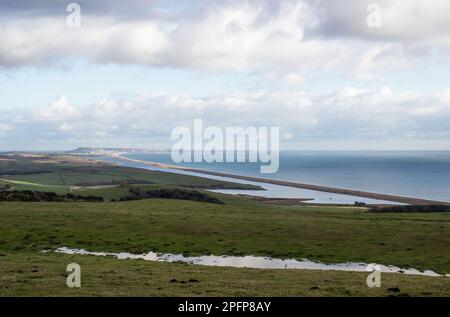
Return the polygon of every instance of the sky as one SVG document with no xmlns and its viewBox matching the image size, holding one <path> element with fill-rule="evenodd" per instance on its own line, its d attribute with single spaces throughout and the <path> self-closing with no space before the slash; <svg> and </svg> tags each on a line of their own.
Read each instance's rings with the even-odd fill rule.
<svg viewBox="0 0 450 317">
<path fill-rule="evenodd" d="M 80 0 L 67 11 L 68 1 L 46 0 L 0 0 L 0 150 L 67 150 L 80 146 L 171 148 L 171 130 L 180 126 L 192 127 L 194 119 L 201 118 L 205 126 L 230 127 L 280 127 L 280 148 L 297 150 L 338 149 L 374 150 L 381 149 L 416 150 L 450 150 L 450 4 L 448 0 L 382 0 L 376 1 L 354 0 L 331 1 L 325 0 L 244 0 L 214 1 L 128 0 L 125 6 L 123 1 Z"/>
</svg>

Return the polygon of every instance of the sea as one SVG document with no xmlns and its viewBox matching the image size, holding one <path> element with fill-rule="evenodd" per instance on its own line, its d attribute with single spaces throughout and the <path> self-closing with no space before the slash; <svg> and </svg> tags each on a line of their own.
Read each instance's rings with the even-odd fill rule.
<svg viewBox="0 0 450 317">
<path fill-rule="evenodd" d="M 190 163 L 186 162 L 178 163 L 173 162 L 170 153 L 136 153 L 122 154 L 126 157 L 144 161 L 156 162 L 228 173 L 300 182 L 304 183 L 396 195 L 450 202 L 450 151 L 281 151 L 279 158 L 279 170 L 274 174 L 260 174 L 260 163 L 216 162 L 212 163 L 202 162 Z M 261 195 L 276 197 L 296 198 L 303 197 L 310 191 L 289 189 L 282 186 L 275 186 L 275 194 L 270 195 L 266 193 Z M 321 193 L 321 197 L 316 198 L 316 202 L 331 201 L 336 194 Z M 248 193 L 245 191 L 228 191 L 232 193 Z"/>
</svg>

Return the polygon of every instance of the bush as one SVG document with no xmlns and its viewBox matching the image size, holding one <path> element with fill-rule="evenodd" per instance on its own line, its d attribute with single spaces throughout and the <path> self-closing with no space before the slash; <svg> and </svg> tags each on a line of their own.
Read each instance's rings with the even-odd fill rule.
<svg viewBox="0 0 450 317">
<path fill-rule="evenodd" d="M 23 190 L 25 191 L 18 191 L 15 190 L 11 191 L 0 191 L 0 201 L 10 201 L 33 202 L 63 202 L 78 201 L 99 202 L 103 202 L 103 197 L 91 196 L 82 196 L 70 194 L 63 195 L 59 195 L 53 192 L 46 192 Z"/>
<path fill-rule="evenodd" d="M 173 199 L 188 200 L 193 201 L 205 202 L 217 204 L 223 204 L 223 202 L 215 198 L 203 193 L 193 190 L 189 190 L 176 188 L 170 189 L 155 189 L 144 191 L 139 190 L 141 189 L 133 189 L 133 188 L 129 190 L 130 195 L 121 198 L 120 200 L 123 201 L 131 200 L 146 199 L 158 198 Z"/>
<path fill-rule="evenodd" d="M 399 205 L 397 206 L 376 207 L 372 207 L 368 210 L 371 212 L 386 213 L 415 213 L 413 212 L 421 213 L 444 212 L 450 212 L 450 205 Z"/>
</svg>

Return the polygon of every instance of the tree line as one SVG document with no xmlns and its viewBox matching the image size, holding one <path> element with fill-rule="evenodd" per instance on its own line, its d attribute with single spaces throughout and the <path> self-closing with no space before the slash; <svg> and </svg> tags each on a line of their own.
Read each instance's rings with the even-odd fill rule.
<svg viewBox="0 0 450 317">
<path fill-rule="evenodd" d="M 395 206 L 388 206 L 380 207 L 374 206 L 369 209 L 370 212 L 381 213 L 415 213 L 413 212 L 421 213 L 444 212 L 450 212 L 450 205 L 397 205 Z"/>
<path fill-rule="evenodd" d="M 186 200 L 219 204 L 223 204 L 223 202 L 215 198 L 201 192 L 193 190 L 189 190 L 177 188 L 166 188 L 146 190 L 141 190 L 137 188 L 131 188 L 128 195 L 119 199 L 122 201 L 160 198 L 169 199 L 175 199 Z"/>
<path fill-rule="evenodd" d="M 88 202 L 100 202 L 104 201 L 103 197 L 93 196 L 83 196 L 71 194 L 57 194 L 54 192 L 33 191 L 27 190 L 20 191 L 14 190 L 4 190 L 0 192 L 0 201 L 17 202 L 81 202 L 79 201 Z"/>
</svg>

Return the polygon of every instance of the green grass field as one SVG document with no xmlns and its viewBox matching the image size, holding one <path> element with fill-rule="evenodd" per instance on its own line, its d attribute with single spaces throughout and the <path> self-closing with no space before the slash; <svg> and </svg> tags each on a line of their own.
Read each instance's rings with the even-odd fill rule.
<svg viewBox="0 0 450 317">
<path fill-rule="evenodd" d="M 68 192 L 70 190 L 69 186 L 59 185 L 54 185 L 39 183 L 35 183 L 31 181 L 26 181 L 14 179 L 10 179 L 0 178 L 0 184 L 7 184 L 13 186 L 14 189 L 20 190 L 43 191 L 49 192 L 64 193 Z"/>
<path fill-rule="evenodd" d="M 192 254 L 240 255 L 248 254 L 316 260 L 330 262 L 363 261 L 434 270 L 444 273 L 450 271 L 450 257 L 448 253 L 450 223 L 447 214 L 419 215 L 372 215 L 359 208 L 313 207 L 261 207 L 232 205 L 228 206 L 160 199 L 115 203 L 0 203 L 0 261 L 1 273 L 0 294 L 5 295 L 173 295 L 393 295 L 386 289 L 396 286 L 409 295 L 450 295 L 449 278 L 417 277 L 398 274 L 382 274 L 386 281 L 382 289 L 369 289 L 365 284 L 366 274 L 360 273 L 289 270 L 260 270 L 204 267 L 189 265 L 150 262 L 42 253 L 40 251 L 63 246 L 99 251 L 124 251 L 139 253 L 151 251 Z M 71 290 L 64 286 L 65 265 L 74 261 L 86 268 L 86 279 L 81 289 Z M 171 279 L 183 280 L 196 279 L 202 283 L 170 283 Z M 319 289 L 310 290 L 317 285 Z"/>
<path fill-rule="evenodd" d="M 415 214 L 395 215 L 390 214 L 376 215 L 357 209 L 329 207 L 267 208 L 244 206 L 227 206 L 176 200 L 156 199 L 126 202 L 104 203 L 0 203 L 0 248 L 5 252 L 20 250 L 36 252 L 47 249 L 63 246 L 100 251 L 141 253 L 150 251 L 199 255 L 209 254 L 220 255 L 256 255 L 313 260 L 327 262 L 371 262 L 422 269 L 429 269 L 444 273 L 450 273 L 450 256 L 448 249 L 450 242 L 450 218 L 448 213 L 420 215 Z"/>
<path fill-rule="evenodd" d="M 367 274 L 334 271 L 280 270 L 267 270 L 207 267 L 174 263 L 162 263 L 137 260 L 120 260 L 102 257 L 65 255 L 59 254 L 12 253 L 0 257 L 0 296 L 169 296 L 450 296 L 448 278 L 412 276 L 397 274 L 381 274 L 381 288 L 368 288 L 366 284 Z M 81 267 L 81 288 L 67 288 L 66 283 L 66 268 L 69 263 L 78 263 Z M 397 293 L 391 290 L 396 288 L 400 289 Z"/>
<path fill-rule="evenodd" d="M 14 157 L 14 160 L 0 160 L 0 182 L 4 183 L 8 182 L 13 184 L 17 190 L 45 190 L 49 191 L 60 190 L 69 190 L 70 186 L 87 186 L 119 184 L 124 181 L 130 183 L 147 183 L 195 188 L 215 188 L 238 189 L 260 189 L 255 186 L 185 175 L 117 166 L 85 160 L 78 162 L 74 158 L 55 155 L 38 159 L 19 157 Z"/>
</svg>

